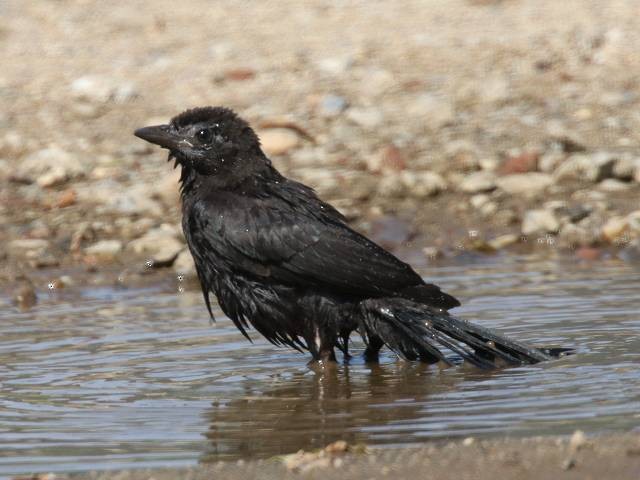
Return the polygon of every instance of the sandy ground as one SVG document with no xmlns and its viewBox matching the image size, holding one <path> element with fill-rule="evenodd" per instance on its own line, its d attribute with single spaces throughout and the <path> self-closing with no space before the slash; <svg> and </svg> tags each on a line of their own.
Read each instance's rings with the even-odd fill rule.
<svg viewBox="0 0 640 480">
<path fill-rule="evenodd" d="M 396 252 L 409 245 L 428 261 L 436 257 L 521 247 L 559 249 L 589 260 L 620 254 L 626 259 L 640 258 L 637 238 L 640 234 L 640 156 L 640 94 L 637 73 L 640 69 L 640 33 L 635 22 L 639 6 L 635 0 L 575 0 L 451 1 L 353 2 L 165 1 L 102 2 L 82 0 L 28 2 L 8 0 L 0 2 L 0 46 L 4 63 L 0 76 L 0 247 L 0 283 L 8 283 L 37 269 L 142 264 L 147 260 L 186 273 L 193 271 L 187 254 L 175 260 L 185 246 L 180 231 L 176 176 L 164 162 L 165 154 L 131 135 L 136 127 L 165 121 L 188 107 L 216 104 L 231 106 L 253 123 L 275 164 L 289 176 L 310 184 L 347 214 L 356 226 Z"/>
<path fill-rule="evenodd" d="M 473 439 L 425 447 L 418 449 L 368 450 L 358 447 L 356 453 L 329 452 L 300 454 L 260 461 L 215 464 L 183 469 L 165 469 L 97 472 L 85 474 L 75 474 L 68 477 L 79 480 L 149 480 L 231 478 L 254 479 L 316 479 L 431 478 L 469 480 L 494 480 L 495 478 L 585 480 L 589 479 L 634 480 L 640 477 L 640 436 L 631 434 L 586 438 L 576 434 L 570 439 L 547 437 L 524 439 L 478 441 Z M 36 478 L 45 479 L 47 475 L 42 475 Z M 341 450 L 335 446 L 327 449 Z M 54 478 L 68 478 L 63 475 Z"/>
</svg>

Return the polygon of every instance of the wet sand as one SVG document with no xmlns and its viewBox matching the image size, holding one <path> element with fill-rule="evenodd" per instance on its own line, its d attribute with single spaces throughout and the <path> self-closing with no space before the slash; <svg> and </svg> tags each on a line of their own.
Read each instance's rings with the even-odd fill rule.
<svg viewBox="0 0 640 480">
<path fill-rule="evenodd" d="M 288 457 L 257 461 L 212 464 L 182 469 L 168 469 L 113 471 L 72 475 L 68 478 L 94 480 L 148 480 L 231 478 L 254 479 L 322 478 L 326 480 L 338 479 L 385 478 L 425 478 L 491 480 L 498 478 L 539 479 L 640 479 L 640 435 L 630 433 L 584 439 L 579 433 L 570 438 L 544 437 L 479 441 L 471 438 L 450 443 L 431 445 L 418 449 L 369 450 L 353 453 L 322 453 L 309 456 L 309 461 L 297 463 Z"/>
</svg>

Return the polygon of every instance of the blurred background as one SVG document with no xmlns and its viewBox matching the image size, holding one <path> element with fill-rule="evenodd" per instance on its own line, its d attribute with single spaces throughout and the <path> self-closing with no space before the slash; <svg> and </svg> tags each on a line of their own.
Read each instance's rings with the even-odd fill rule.
<svg viewBox="0 0 640 480">
<path fill-rule="evenodd" d="M 164 161 L 165 153 L 131 136 L 136 127 L 167 121 L 188 107 L 223 104 L 236 110 L 257 128 L 266 151 L 285 174 L 315 187 L 323 198 L 335 203 L 358 226 L 392 249 L 410 249 L 409 258 L 448 256 L 463 251 L 490 251 L 508 247 L 571 248 L 584 258 L 597 258 L 612 250 L 637 255 L 633 242 L 640 230 L 639 82 L 640 36 L 635 20 L 640 10 L 636 1 L 473 0 L 380 2 L 361 1 L 135 1 L 121 3 L 69 0 L 28 2 L 0 1 L 0 39 L 4 64 L 0 76 L 0 241 L 12 275 L 17 264 L 32 268 L 82 261 L 89 265 L 134 258 L 171 261 L 184 246 L 179 232 L 177 176 Z M 187 255 L 176 267 L 186 273 L 190 268 Z"/>
</svg>

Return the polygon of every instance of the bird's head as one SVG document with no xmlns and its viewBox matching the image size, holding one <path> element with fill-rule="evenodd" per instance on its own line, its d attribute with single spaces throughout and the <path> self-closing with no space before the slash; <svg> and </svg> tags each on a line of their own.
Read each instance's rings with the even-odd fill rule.
<svg viewBox="0 0 640 480">
<path fill-rule="evenodd" d="M 188 110 L 173 118 L 168 124 L 145 127 L 136 130 L 134 134 L 140 138 L 169 150 L 169 160 L 175 159 L 176 165 L 182 165 L 183 171 L 195 172 L 199 175 L 205 176 L 236 178 L 242 173 L 249 174 L 256 165 L 256 158 L 268 162 L 261 151 L 259 139 L 250 126 L 230 109 L 222 107 L 202 107 Z"/>
</svg>

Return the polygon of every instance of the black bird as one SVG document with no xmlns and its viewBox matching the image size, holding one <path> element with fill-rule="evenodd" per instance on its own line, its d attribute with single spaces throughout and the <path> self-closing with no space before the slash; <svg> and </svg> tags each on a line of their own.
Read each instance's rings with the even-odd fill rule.
<svg viewBox="0 0 640 480">
<path fill-rule="evenodd" d="M 211 316 L 210 294 L 214 292 L 223 311 L 246 337 L 250 325 L 272 343 L 310 351 L 315 361 L 335 361 L 334 349 L 338 348 L 348 357 L 349 334 L 358 330 L 366 345 L 365 359 L 376 362 L 381 346 L 386 345 L 402 358 L 433 363 L 446 360 L 438 345 L 445 347 L 479 367 L 490 368 L 500 364 L 536 363 L 553 357 L 554 351 L 529 347 L 447 314 L 447 310 L 461 304 L 434 284 L 427 283 L 407 264 L 349 227 L 345 219 L 335 208 L 319 199 L 313 189 L 281 175 L 262 151 L 258 137 L 249 125 L 231 110 L 223 107 L 206 107 L 187 110 L 166 124 L 136 129 L 135 136 L 170 150 L 169 157 L 181 166 L 182 225 L 188 245 L 193 256 L 207 307 Z"/>
</svg>

